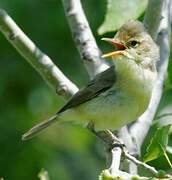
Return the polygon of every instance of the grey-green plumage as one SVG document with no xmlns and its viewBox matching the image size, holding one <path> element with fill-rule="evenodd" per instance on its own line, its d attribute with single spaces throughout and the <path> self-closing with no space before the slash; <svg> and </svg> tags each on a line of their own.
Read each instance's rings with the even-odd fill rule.
<svg viewBox="0 0 172 180">
<path fill-rule="evenodd" d="M 76 107 L 77 106 L 96 97 L 105 91 L 109 89 L 114 85 L 116 78 L 115 74 L 114 65 L 103 72 L 95 76 L 93 80 L 90 81 L 87 85 L 87 86 L 80 90 L 73 96 L 71 98 L 58 112 L 57 114 L 58 114 L 70 108 Z"/>
<path fill-rule="evenodd" d="M 111 130 L 118 129 L 132 121 L 136 120 L 146 109 L 149 103 L 154 83 L 156 79 L 156 62 L 159 58 L 159 51 L 157 46 L 154 42 L 141 23 L 137 21 L 129 21 L 121 27 L 113 39 L 105 38 L 103 39 L 114 45 L 118 45 L 118 50 L 104 55 L 104 57 L 112 57 L 114 65 L 105 71 L 97 75 L 93 80 L 89 82 L 87 86 L 76 93 L 57 113 L 57 114 L 48 120 L 37 125 L 23 135 L 23 140 L 29 139 L 50 125 L 57 121 L 74 121 L 83 124 L 87 124 L 91 121 L 93 123 L 96 130 L 113 129 Z"/>
<path fill-rule="evenodd" d="M 32 138 L 33 136 L 43 129 L 44 129 L 52 124 L 57 121 L 57 118 L 59 114 L 67 110 L 68 109 L 73 108 L 80 105 L 81 104 L 85 103 L 87 101 L 91 100 L 99 95 L 109 89 L 114 85 L 116 78 L 114 69 L 114 65 L 103 72 L 96 75 L 93 80 L 90 81 L 87 85 L 87 86 L 78 91 L 75 95 L 72 96 L 69 100 L 54 116 L 47 120 L 46 120 L 35 126 L 31 129 L 27 133 L 23 135 L 22 139 L 25 140 Z"/>
</svg>

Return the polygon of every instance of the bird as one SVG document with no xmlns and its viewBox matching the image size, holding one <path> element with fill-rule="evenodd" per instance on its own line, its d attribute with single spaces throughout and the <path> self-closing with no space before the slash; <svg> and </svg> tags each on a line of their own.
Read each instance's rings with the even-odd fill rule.
<svg viewBox="0 0 172 180">
<path fill-rule="evenodd" d="M 42 122 L 32 128 L 22 136 L 22 140 L 26 140 L 30 139 L 49 126 L 58 121 L 69 122 L 76 122 L 84 126 L 93 123 L 95 131 L 110 130 L 117 130 L 126 125 L 134 121 L 145 112 L 150 102 L 152 92 L 157 76 L 156 64 L 159 59 L 159 48 L 147 31 L 142 23 L 136 20 L 129 20 L 120 27 L 113 38 L 103 38 L 101 39 L 109 43 L 113 46 L 114 50 L 110 52 L 103 54 L 102 57 L 113 61 L 113 65 L 106 70 L 96 75 L 85 87 L 81 89 L 69 99 L 67 103 L 53 116 L 49 119 Z"/>
</svg>

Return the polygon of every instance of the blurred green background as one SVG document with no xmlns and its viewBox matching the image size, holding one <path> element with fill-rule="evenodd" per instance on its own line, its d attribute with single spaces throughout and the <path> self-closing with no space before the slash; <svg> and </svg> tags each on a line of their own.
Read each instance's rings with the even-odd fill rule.
<svg viewBox="0 0 172 180">
<path fill-rule="evenodd" d="M 21 137 L 23 133 L 35 124 L 49 117 L 54 113 L 64 104 L 63 99 L 57 96 L 53 90 L 48 87 L 38 74 L 15 50 L 0 33 L 0 127 L 0 177 L 4 177 L 5 180 L 38 180 L 37 175 L 43 167 L 48 171 L 51 180 L 75 180 L 79 179 L 86 180 L 93 180 L 98 179 L 98 175 L 105 166 L 104 147 L 102 143 L 98 141 L 92 134 L 82 127 L 78 125 L 62 124 L 58 124 L 48 129 L 39 136 L 27 142 L 22 142 Z M 22 29 L 36 44 L 42 51 L 49 55 L 62 71 L 76 84 L 81 87 L 88 81 L 88 77 L 70 34 L 70 30 L 65 17 L 61 1 L 53 0 L 32 0 L 28 1 L 18 0 L 0 0 L 0 8 L 4 8 Z M 98 43 L 103 50 L 105 48 L 96 32 L 102 22 L 106 7 L 106 1 L 92 0 L 83 0 L 82 3 L 90 24 Z M 171 87 L 172 77 L 167 82 L 167 94 L 171 94 Z M 157 161 L 152 163 L 161 169 L 159 161 Z M 169 168 L 166 162 L 161 166 Z M 160 111 L 167 104 L 160 106 Z"/>
</svg>

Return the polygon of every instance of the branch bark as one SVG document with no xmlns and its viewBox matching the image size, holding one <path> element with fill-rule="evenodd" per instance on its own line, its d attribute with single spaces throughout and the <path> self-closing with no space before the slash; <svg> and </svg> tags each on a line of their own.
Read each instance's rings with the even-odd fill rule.
<svg viewBox="0 0 172 180">
<path fill-rule="evenodd" d="M 22 31 L 13 20 L 4 10 L 0 9 L 0 30 L 4 35 L 7 39 L 23 57 L 29 62 L 42 77 L 52 88 L 56 90 L 59 95 L 65 97 L 63 98 L 67 98 L 76 93 L 78 89 L 61 71 L 46 54 L 43 53 Z"/>
<path fill-rule="evenodd" d="M 144 25 L 148 31 L 149 33 L 156 42 L 157 38 L 157 37 L 159 30 L 160 23 L 163 17 L 162 18 L 162 14 L 163 8 L 164 0 L 149 0 L 147 8 L 145 14 L 144 21 Z"/>
<path fill-rule="evenodd" d="M 62 0 L 62 2 L 64 9 L 71 31 L 74 41 L 82 59 L 83 59 L 86 68 L 91 78 L 95 76 L 96 74 L 101 72 L 108 68 L 109 66 L 101 57 L 101 53 L 97 45 L 94 37 L 89 26 L 89 24 L 86 17 L 81 4 L 80 0 Z"/>
</svg>

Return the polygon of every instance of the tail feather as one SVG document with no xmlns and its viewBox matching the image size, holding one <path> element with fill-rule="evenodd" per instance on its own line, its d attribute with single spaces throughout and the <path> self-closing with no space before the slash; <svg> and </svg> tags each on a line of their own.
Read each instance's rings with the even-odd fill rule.
<svg viewBox="0 0 172 180">
<path fill-rule="evenodd" d="M 23 141 L 28 140 L 32 138 L 38 134 L 40 132 L 52 124 L 57 121 L 57 114 L 51 117 L 51 118 L 40 123 L 35 126 L 28 131 L 24 134 L 22 135 L 22 139 Z"/>
</svg>

